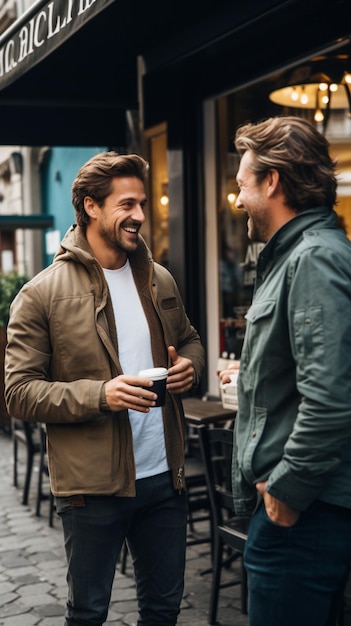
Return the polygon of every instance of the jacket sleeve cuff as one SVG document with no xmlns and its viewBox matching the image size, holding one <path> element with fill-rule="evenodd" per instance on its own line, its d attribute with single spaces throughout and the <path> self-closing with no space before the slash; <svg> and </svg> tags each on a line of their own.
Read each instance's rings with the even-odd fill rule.
<svg viewBox="0 0 351 626">
<path fill-rule="evenodd" d="M 106 401 L 105 388 L 105 383 L 102 387 L 101 391 L 100 400 L 100 410 L 106 412 L 111 412 L 111 410 Z"/>
<path fill-rule="evenodd" d="M 323 484 L 322 480 L 318 477 L 312 482 L 308 483 L 293 475 L 291 471 L 287 468 L 287 464 L 282 460 L 276 467 L 268 479 L 266 490 L 274 497 L 291 507 L 304 512 L 311 504 L 314 500 L 318 498 L 322 490 Z"/>
</svg>

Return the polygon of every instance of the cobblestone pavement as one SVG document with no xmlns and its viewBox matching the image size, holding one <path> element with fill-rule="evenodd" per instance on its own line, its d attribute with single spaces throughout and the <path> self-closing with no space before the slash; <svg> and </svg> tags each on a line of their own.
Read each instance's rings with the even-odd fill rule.
<svg viewBox="0 0 351 626">
<path fill-rule="evenodd" d="M 0 626 L 63 626 L 66 596 L 66 572 L 61 525 L 58 516 L 54 515 L 54 527 L 50 528 L 48 522 L 48 502 L 42 502 L 42 517 L 35 516 L 35 501 L 37 477 L 37 465 L 34 468 L 28 506 L 21 505 L 21 501 L 26 452 L 24 446 L 19 446 L 20 465 L 19 488 L 13 487 L 13 467 L 12 444 L 10 435 L 0 430 Z M 188 547 L 185 589 L 178 626 L 206 626 L 211 581 L 209 544 L 205 543 Z M 123 576 L 117 568 L 107 625 L 111 626 L 136 626 L 137 616 L 134 580 L 130 560 L 127 559 L 126 572 Z M 221 590 L 218 613 L 218 626 L 247 626 L 247 617 L 240 612 L 240 585 L 235 585 Z M 239 580 L 239 564 L 235 562 L 224 572 L 224 580 Z M 202 527 L 199 532 L 207 530 Z"/>
</svg>

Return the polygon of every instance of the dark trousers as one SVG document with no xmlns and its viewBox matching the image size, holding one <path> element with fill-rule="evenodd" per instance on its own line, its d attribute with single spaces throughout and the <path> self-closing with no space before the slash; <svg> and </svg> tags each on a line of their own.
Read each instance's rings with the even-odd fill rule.
<svg viewBox="0 0 351 626">
<path fill-rule="evenodd" d="M 338 609 L 348 577 L 351 554 L 351 511 L 343 508 L 316 501 L 307 511 L 302 513 L 298 521 L 293 527 L 287 528 L 273 523 L 268 517 L 263 503 L 252 517 L 244 557 L 244 562 L 248 575 L 249 600 L 248 604 L 249 626 L 331 626 L 337 624 Z"/>
<path fill-rule="evenodd" d="M 175 626 L 183 594 L 185 562 L 187 519 L 187 499 L 184 493 L 180 494 L 173 489 L 170 471 L 153 477 L 136 481 L 136 497 L 94 496 L 76 496 L 69 498 L 57 498 L 57 509 L 62 519 L 68 567 L 67 579 L 68 585 L 68 596 L 65 626 L 100 626 L 106 621 L 117 561 L 124 542 L 126 538 L 133 563 L 137 592 L 139 614 L 137 626 Z"/>
</svg>

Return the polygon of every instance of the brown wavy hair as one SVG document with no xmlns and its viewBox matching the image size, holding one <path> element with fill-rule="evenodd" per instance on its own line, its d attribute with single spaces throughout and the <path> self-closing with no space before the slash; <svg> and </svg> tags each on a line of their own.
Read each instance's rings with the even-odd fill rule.
<svg viewBox="0 0 351 626">
<path fill-rule="evenodd" d="M 308 121 L 302 118 L 291 116 L 277 116 L 255 123 L 248 123 L 238 128 L 235 135 L 234 144 L 240 157 L 249 149 L 254 156 L 251 170 L 255 173 L 258 184 L 262 181 L 270 170 L 274 169 L 279 172 L 281 185 L 289 207 L 300 212 L 310 208 L 325 206 L 331 210 L 336 203 L 337 180 L 336 175 L 336 160 L 332 159 L 329 153 L 329 144 L 326 138 Z"/>
<path fill-rule="evenodd" d="M 86 162 L 80 169 L 72 185 L 72 203 L 75 209 L 77 224 L 84 228 L 89 222 L 89 217 L 86 212 L 84 206 L 84 198 L 89 195 L 101 208 L 107 196 L 111 194 L 112 190 L 112 179 L 115 177 L 134 177 L 138 178 L 145 184 L 148 178 L 149 170 L 149 163 L 137 154 L 121 155 L 113 151 L 109 151 L 96 155 Z"/>
</svg>

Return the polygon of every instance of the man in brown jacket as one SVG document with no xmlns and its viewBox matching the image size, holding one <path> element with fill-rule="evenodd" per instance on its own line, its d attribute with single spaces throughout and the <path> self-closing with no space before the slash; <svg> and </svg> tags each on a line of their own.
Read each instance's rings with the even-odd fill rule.
<svg viewBox="0 0 351 626">
<path fill-rule="evenodd" d="M 20 419 L 46 423 L 51 486 L 58 512 L 62 519 L 68 566 L 68 595 L 65 626 L 100 626 L 106 621 L 117 559 L 126 539 L 133 560 L 139 607 L 138 626 L 173 626 L 177 623 L 184 582 L 187 512 L 184 476 L 184 442 L 181 394 L 198 384 L 204 365 L 204 351 L 198 335 L 186 315 L 175 281 L 165 268 L 155 263 L 139 231 L 145 219 L 147 164 L 139 155 L 120 155 L 109 151 L 95 156 L 80 169 L 72 187 L 72 198 L 77 223 L 66 234 L 52 264 L 26 284 L 13 303 L 8 330 L 5 395 L 9 414 Z M 166 403 L 163 407 L 156 407 L 152 381 L 138 376 L 138 371 L 156 366 L 168 368 Z"/>
</svg>

